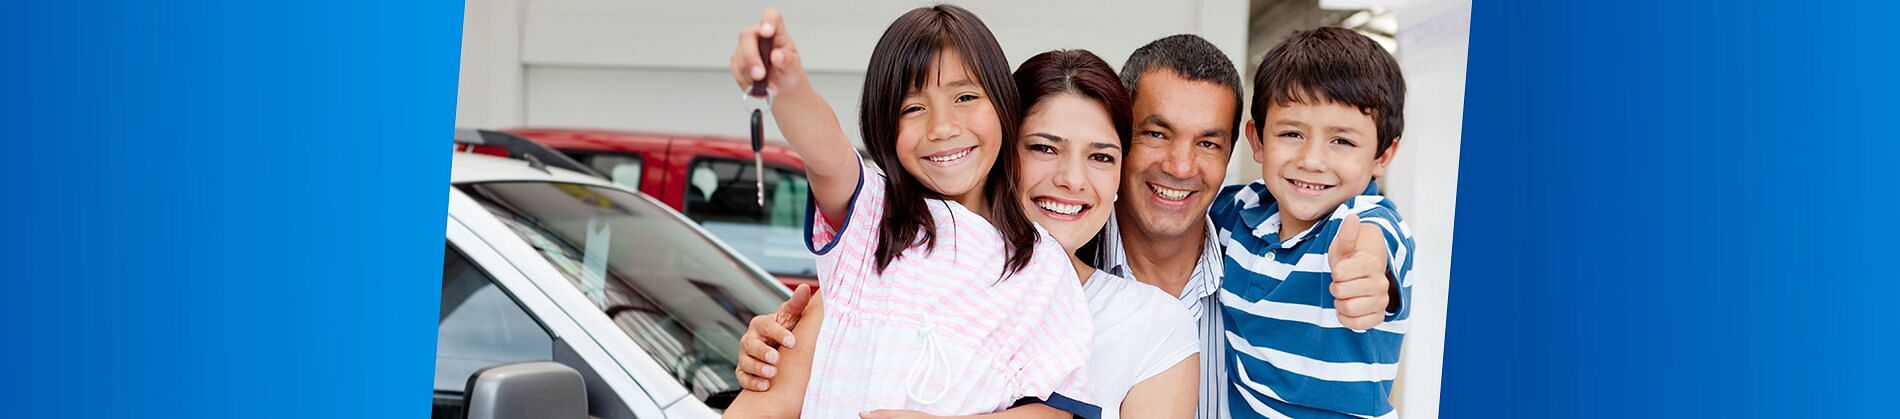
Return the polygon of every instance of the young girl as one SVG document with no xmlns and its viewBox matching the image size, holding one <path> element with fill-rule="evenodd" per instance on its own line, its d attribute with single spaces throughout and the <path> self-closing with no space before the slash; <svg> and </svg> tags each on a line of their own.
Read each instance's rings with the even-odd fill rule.
<svg viewBox="0 0 1900 419">
<path fill-rule="evenodd" d="M 874 409 L 907 409 L 942 415 L 995 412 L 1024 401 L 1039 402 L 1083 417 L 1095 417 L 1100 409 L 1086 403 L 1085 378 L 1092 329 L 1086 300 L 1061 246 L 1026 218 L 1016 188 L 1017 149 L 1005 143 L 1016 136 L 1023 112 L 1001 48 L 981 21 L 962 8 L 944 5 L 911 10 L 890 25 L 873 51 L 860 104 L 862 137 L 876 169 L 859 161 L 830 107 L 807 83 L 792 38 L 775 10 L 767 10 L 760 25 L 745 30 L 731 62 L 735 78 L 743 88 L 763 79 L 775 94 L 771 112 L 782 133 L 805 160 L 813 200 L 807 244 L 818 257 L 820 296 L 806 311 L 817 314 L 794 328 L 796 338 L 815 343 L 787 348 L 775 384 L 767 392 L 743 392 L 727 411 L 729 417 L 851 417 Z M 759 40 L 769 39 L 770 70 L 760 61 Z"/>
</svg>

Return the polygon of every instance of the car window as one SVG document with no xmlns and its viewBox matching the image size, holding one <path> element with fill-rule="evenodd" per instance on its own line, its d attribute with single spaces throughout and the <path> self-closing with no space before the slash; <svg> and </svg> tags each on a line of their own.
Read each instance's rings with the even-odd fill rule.
<svg viewBox="0 0 1900 419">
<path fill-rule="evenodd" d="M 715 395 L 728 396 L 739 389 L 733 376 L 739 338 L 752 316 L 773 311 L 787 297 L 781 289 L 771 286 L 771 279 L 758 275 L 664 208 L 621 189 L 577 184 L 538 182 L 504 182 L 457 185 L 461 190 L 479 202 L 563 273 L 568 284 L 580 291 L 642 349 L 703 401 Z"/>
<path fill-rule="evenodd" d="M 434 382 L 436 393 L 454 396 L 445 398 L 439 396 L 435 408 L 439 412 L 446 410 L 461 411 L 460 397 L 471 374 L 484 367 L 515 362 L 552 360 L 552 335 L 495 283 L 487 273 L 473 264 L 454 247 L 449 245 L 445 251 Z"/>
<path fill-rule="evenodd" d="M 643 174 L 643 161 L 640 156 L 629 154 L 590 154 L 577 157 L 598 172 L 607 175 L 609 180 L 617 184 L 636 190 L 640 190 L 640 184 Z"/>
<path fill-rule="evenodd" d="M 804 246 L 802 225 L 809 195 L 808 182 L 801 171 L 772 166 L 766 166 L 764 180 L 765 202 L 762 207 L 758 201 L 757 169 L 752 161 L 710 158 L 701 158 L 692 163 L 683 212 L 769 272 L 782 275 L 815 276 L 815 259 Z"/>
</svg>

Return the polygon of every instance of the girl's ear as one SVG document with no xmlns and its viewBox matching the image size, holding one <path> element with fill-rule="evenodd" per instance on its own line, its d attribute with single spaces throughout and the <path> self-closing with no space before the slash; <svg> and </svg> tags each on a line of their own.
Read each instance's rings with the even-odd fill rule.
<svg viewBox="0 0 1900 419">
<path fill-rule="evenodd" d="M 1387 168 L 1399 150 L 1402 138 L 1395 138 L 1383 152 L 1381 156 L 1376 159 L 1373 174 L 1375 178 L 1383 178 Z"/>
</svg>

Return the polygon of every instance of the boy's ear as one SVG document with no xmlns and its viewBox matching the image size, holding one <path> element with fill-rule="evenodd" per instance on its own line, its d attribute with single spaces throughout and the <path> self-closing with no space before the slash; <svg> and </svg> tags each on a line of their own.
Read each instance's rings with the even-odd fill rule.
<svg viewBox="0 0 1900 419">
<path fill-rule="evenodd" d="M 1260 138 L 1260 133 L 1255 120 L 1249 119 L 1244 125 L 1245 135 L 1250 145 L 1253 159 L 1256 163 L 1264 164 L 1264 148 Z"/>
<path fill-rule="evenodd" d="M 1399 150 L 1399 147 L 1402 142 L 1402 137 L 1400 138 L 1395 138 L 1388 146 L 1380 157 L 1376 159 L 1373 174 L 1375 178 L 1383 179 L 1386 169 L 1389 165 Z"/>
</svg>

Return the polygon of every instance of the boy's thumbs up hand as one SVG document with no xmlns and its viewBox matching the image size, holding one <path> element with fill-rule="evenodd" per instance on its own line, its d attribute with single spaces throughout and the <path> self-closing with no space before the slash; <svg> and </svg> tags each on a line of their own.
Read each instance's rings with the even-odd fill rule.
<svg viewBox="0 0 1900 419">
<path fill-rule="evenodd" d="M 1389 293 L 1391 284 L 1386 275 L 1387 265 L 1385 237 L 1379 229 L 1361 227 L 1360 218 L 1356 214 L 1345 217 L 1337 231 L 1327 253 L 1333 281 L 1329 289 L 1334 298 L 1334 305 L 1339 321 L 1348 328 L 1357 331 L 1366 331 L 1382 322 L 1390 299 Z"/>
</svg>

